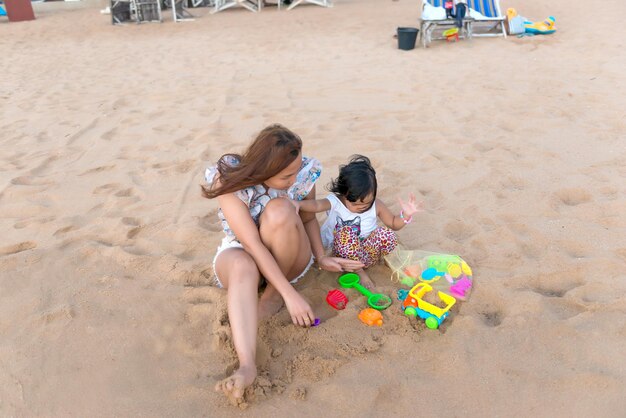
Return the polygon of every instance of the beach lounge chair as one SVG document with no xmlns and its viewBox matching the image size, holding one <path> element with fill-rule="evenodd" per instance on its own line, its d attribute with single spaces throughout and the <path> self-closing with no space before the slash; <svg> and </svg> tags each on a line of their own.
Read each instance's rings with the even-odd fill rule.
<svg viewBox="0 0 626 418">
<path fill-rule="evenodd" d="M 215 4 L 214 9 L 211 13 L 213 14 L 227 9 L 235 6 L 240 5 L 249 10 L 253 12 L 261 12 L 263 4 L 263 0 L 215 0 Z"/>
<path fill-rule="evenodd" d="M 110 5 L 110 11 L 112 23 L 114 25 L 132 21 L 131 16 L 131 11 L 130 0 L 111 0 Z"/>
<path fill-rule="evenodd" d="M 329 8 L 333 6 L 332 0 L 294 0 L 287 8 L 287 10 L 290 10 L 299 5 L 303 3 L 309 3 L 317 5 L 322 7 L 326 7 Z M 280 10 L 281 6 L 282 0 L 278 0 L 278 7 Z"/>
<path fill-rule="evenodd" d="M 162 20 L 160 0 L 110 0 L 110 10 L 112 22 L 113 25 L 119 24 L 123 24 L 130 21 L 138 23 L 149 22 L 161 22 Z"/>
<path fill-rule="evenodd" d="M 474 36 L 502 36 L 506 37 L 504 22 L 505 18 L 501 11 L 499 4 L 499 0 L 464 0 L 468 7 L 467 13 L 465 17 L 462 21 L 462 37 L 470 39 Z M 434 31 L 440 29 L 441 32 L 454 26 L 456 21 L 451 18 L 447 18 L 444 7 L 445 0 L 422 0 L 422 15 L 420 19 L 420 39 L 424 48 L 434 39 L 446 39 L 441 35 L 433 37 Z"/>
<path fill-rule="evenodd" d="M 500 7 L 499 0 L 465 0 L 469 8 L 469 17 L 473 19 L 471 35 L 477 37 L 502 36 L 506 38 L 505 21 L 505 16 L 502 12 Z"/>
<path fill-rule="evenodd" d="M 447 39 L 443 34 L 445 30 L 453 28 L 457 23 L 454 18 L 447 18 L 444 6 L 446 0 L 422 0 L 422 8 L 420 20 L 420 30 L 419 35 L 423 47 L 427 47 L 433 39 Z M 472 34 L 472 21 L 467 14 L 462 20 L 461 37 L 470 39 Z M 435 30 L 438 30 L 438 35 L 434 36 Z"/>
<path fill-rule="evenodd" d="M 171 0 L 172 14 L 174 22 L 194 21 L 195 19 L 193 15 L 189 12 L 188 12 L 186 4 L 188 2 L 185 0 Z"/>
<path fill-rule="evenodd" d="M 130 4 L 131 6 L 131 15 L 137 23 L 150 22 L 162 22 L 161 5 L 160 0 L 131 0 Z"/>
</svg>

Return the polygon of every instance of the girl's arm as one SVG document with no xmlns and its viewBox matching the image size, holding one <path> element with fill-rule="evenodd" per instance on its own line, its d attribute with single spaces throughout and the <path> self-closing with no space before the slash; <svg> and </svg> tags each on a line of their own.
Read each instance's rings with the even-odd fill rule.
<svg viewBox="0 0 626 418">
<path fill-rule="evenodd" d="M 377 199 L 376 200 L 377 217 L 389 228 L 396 231 L 402 229 L 406 225 L 399 215 L 394 215 L 381 200 Z"/>
<path fill-rule="evenodd" d="M 254 260 L 260 272 L 276 289 L 283 298 L 295 323 L 304 325 L 307 317 L 313 323 L 315 316 L 309 305 L 293 287 L 280 269 L 273 256 L 261 240 L 258 229 L 250 215 L 248 207 L 233 193 L 228 193 L 217 198 L 225 218 L 235 235 L 246 251 Z"/>
<path fill-rule="evenodd" d="M 307 199 L 310 194 L 304 200 L 295 202 L 295 204 L 299 212 L 314 213 L 318 213 L 327 211 L 331 209 L 331 204 L 329 200 L 325 198 L 323 199 Z"/>
<path fill-rule="evenodd" d="M 364 267 L 362 263 L 358 261 L 344 259 L 336 257 L 330 257 L 325 255 L 320 232 L 320 227 L 315 212 L 302 211 L 300 215 L 310 241 L 312 253 L 320 268 L 329 271 L 339 272 L 344 271 L 354 271 Z M 323 210 L 330 210 L 330 202 L 326 199 L 315 201 L 316 189 L 315 185 L 304 200 L 295 202 L 299 204 L 313 202 L 319 202 L 323 201 L 328 202 L 328 209 Z"/>
<path fill-rule="evenodd" d="M 411 193 L 407 202 L 404 202 L 401 198 L 398 199 L 401 209 L 400 215 L 396 216 L 389 210 L 383 202 L 377 199 L 376 203 L 377 205 L 377 215 L 386 226 L 394 230 L 399 230 L 412 221 L 412 216 L 419 212 L 423 211 L 423 202 L 416 203 L 415 195 Z"/>
</svg>

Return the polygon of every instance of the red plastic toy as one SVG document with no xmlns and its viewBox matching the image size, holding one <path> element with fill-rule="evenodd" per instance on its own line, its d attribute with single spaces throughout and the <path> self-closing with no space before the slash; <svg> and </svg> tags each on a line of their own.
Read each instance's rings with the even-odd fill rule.
<svg viewBox="0 0 626 418">
<path fill-rule="evenodd" d="M 329 305 L 335 309 L 340 310 L 345 309 L 348 299 L 345 294 L 343 294 L 340 290 L 334 289 L 329 291 L 327 295 L 326 300 Z"/>
</svg>

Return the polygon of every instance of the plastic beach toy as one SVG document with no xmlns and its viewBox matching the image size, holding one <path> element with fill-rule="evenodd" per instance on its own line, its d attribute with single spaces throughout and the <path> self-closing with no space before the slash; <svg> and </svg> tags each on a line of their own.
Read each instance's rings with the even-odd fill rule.
<svg viewBox="0 0 626 418">
<path fill-rule="evenodd" d="M 436 277 L 438 278 L 445 275 L 445 272 L 440 272 L 438 271 L 434 268 L 428 268 L 421 273 L 421 278 L 426 281 L 429 281 L 435 279 Z"/>
<path fill-rule="evenodd" d="M 436 253 L 417 250 L 409 250 L 398 248 L 385 257 L 385 261 L 392 271 L 392 279 L 410 288 L 419 282 L 427 283 L 436 290 L 440 290 L 452 295 L 461 300 L 466 300 L 469 296 L 473 287 L 473 272 L 469 265 L 458 255 Z"/>
<path fill-rule="evenodd" d="M 535 34 L 551 34 L 556 31 L 555 22 L 555 18 L 552 16 L 550 16 L 543 21 L 539 22 L 530 22 L 528 21 L 524 23 L 526 33 Z"/>
<path fill-rule="evenodd" d="M 344 293 L 336 289 L 332 289 L 334 290 L 329 291 L 326 298 L 327 303 L 336 310 L 340 310 L 345 309 L 346 305 L 347 305 L 348 299 Z"/>
<path fill-rule="evenodd" d="M 339 277 L 338 282 L 344 288 L 354 288 L 367 297 L 368 305 L 372 308 L 378 310 L 383 310 L 391 306 L 392 302 L 391 298 L 383 294 L 374 294 L 360 284 L 358 274 L 354 273 L 345 273 Z"/>
<path fill-rule="evenodd" d="M 403 302 L 401 306 L 406 316 L 418 316 L 424 320 L 427 327 L 431 329 L 437 329 L 441 324 L 449 315 L 449 310 L 456 302 L 455 298 L 442 292 L 438 292 L 438 296 L 440 300 L 445 306 L 441 308 L 423 300 L 423 296 L 427 293 L 433 290 L 431 286 L 425 283 L 419 283 L 408 292 L 402 289 L 398 291 L 398 298 Z"/>
<path fill-rule="evenodd" d="M 443 33 L 444 38 L 445 37 L 447 42 L 453 41 L 458 41 L 459 39 L 459 29 L 457 28 L 452 28 L 447 30 L 446 29 Z"/>
<path fill-rule="evenodd" d="M 367 325 L 372 326 L 382 326 L 383 322 L 383 318 L 381 312 L 377 310 L 370 308 L 366 308 L 361 311 L 358 316 L 361 321 Z"/>
</svg>

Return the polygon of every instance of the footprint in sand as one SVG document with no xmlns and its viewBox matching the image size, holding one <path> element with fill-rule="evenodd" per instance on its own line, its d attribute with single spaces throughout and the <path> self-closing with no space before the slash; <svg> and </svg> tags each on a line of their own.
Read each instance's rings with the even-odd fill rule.
<svg viewBox="0 0 626 418">
<path fill-rule="evenodd" d="M 116 197 L 130 197 L 134 195 L 134 190 L 131 186 L 131 188 L 124 189 L 119 191 L 116 193 L 115 194 Z"/>
<path fill-rule="evenodd" d="M 591 197 L 590 193 L 586 190 L 581 188 L 569 188 L 567 189 L 563 189 L 557 192 L 556 193 L 557 198 L 564 204 L 568 206 L 576 206 L 591 201 Z"/>
<path fill-rule="evenodd" d="M 484 141 L 486 142 L 477 142 L 473 144 L 473 148 L 482 153 L 484 153 L 488 152 L 492 150 L 496 147 L 496 143 L 494 142 L 490 142 Z"/>
<path fill-rule="evenodd" d="M 14 228 L 17 229 L 22 229 L 26 227 L 28 227 L 32 225 L 37 224 L 42 225 L 53 221 L 57 218 L 54 216 L 48 216 L 46 217 L 38 218 L 19 221 L 14 224 Z"/>
<path fill-rule="evenodd" d="M 63 235 L 71 231 L 79 229 L 78 228 L 78 227 L 74 225 L 70 225 L 59 229 L 53 233 L 53 236 L 58 236 Z"/>
<path fill-rule="evenodd" d="M 199 272 L 197 270 L 189 271 L 184 272 L 181 276 L 182 285 L 185 287 L 195 287 L 210 286 L 213 282 L 213 271 L 212 266 Z"/>
<path fill-rule="evenodd" d="M 140 218 L 128 217 L 123 217 L 122 219 L 122 223 L 125 225 L 137 227 L 138 226 L 142 223 L 141 222 L 139 219 Z"/>
<path fill-rule="evenodd" d="M 212 304 L 216 302 L 216 299 L 220 297 L 217 288 L 208 286 L 203 287 L 190 287 L 186 288 L 183 294 L 183 301 L 190 304 L 194 305 L 201 304 Z"/>
<path fill-rule="evenodd" d="M 483 323 L 491 327 L 495 327 L 499 326 L 504 318 L 504 314 L 502 311 L 495 309 L 487 309 L 479 313 Z"/>
<path fill-rule="evenodd" d="M 79 174 L 79 176 L 82 176 L 90 174 L 97 173 L 104 171 L 107 171 L 112 169 L 116 166 L 114 163 L 113 165 L 109 165 L 96 167 L 91 169 L 89 169 Z"/>
<path fill-rule="evenodd" d="M 50 181 L 39 180 L 35 177 L 31 176 L 22 176 L 11 179 L 11 184 L 15 185 L 24 186 L 45 186 L 50 185 L 55 183 Z"/>
<path fill-rule="evenodd" d="M 32 241 L 26 241 L 20 243 L 3 247 L 0 247 L 0 256 L 10 255 L 29 250 L 37 247 L 37 243 Z"/>
<path fill-rule="evenodd" d="M 580 273 L 576 270 L 571 270 L 567 271 L 561 271 L 535 276 L 523 282 L 519 288 L 522 290 L 529 290 L 549 298 L 560 298 L 570 291 L 584 284 L 585 283 Z"/>
<path fill-rule="evenodd" d="M 109 130 L 103 134 L 102 133 L 101 138 L 107 141 L 109 141 L 114 138 L 117 134 L 117 128 L 112 128 L 114 129 Z"/>
<path fill-rule="evenodd" d="M 444 228 L 444 235 L 448 238 L 458 242 L 463 241 L 472 236 L 475 232 L 473 228 L 462 221 L 456 220 L 447 223 Z"/>
<path fill-rule="evenodd" d="M 143 227 L 139 226 L 133 228 L 127 232 L 127 238 L 129 239 L 133 239 L 141 232 Z"/>
<path fill-rule="evenodd" d="M 94 194 L 107 194 L 112 193 L 112 192 L 120 187 L 120 183 L 109 183 L 97 187 L 91 192 Z"/>
<path fill-rule="evenodd" d="M 586 307 L 579 303 L 571 300 L 557 299 L 547 300 L 545 302 L 546 310 L 552 313 L 557 319 L 564 320 L 571 318 L 579 314 L 588 310 Z"/>
<path fill-rule="evenodd" d="M 75 317 L 76 314 L 74 309 L 70 306 L 65 305 L 45 312 L 40 315 L 40 319 L 46 324 L 59 321 L 64 319 L 64 320 L 68 321 Z"/>
<path fill-rule="evenodd" d="M 581 242 L 571 241 L 561 241 L 558 246 L 570 257 L 576 259 L 584 258 L 590 255 L 591 249 L 589 246 Z"/>
<path fill-rule="evenodd" d="M 521 178 L 512 176 L 508 176 L 508 177 L 502 180 L 501 183 L 502 188 L 512 191 L 519 191 L 523 190 L 526 186 L 526 181 Z"/>
<path fill-rule="evenodd" d="M 220 232 L 222 229 L 221 225 L 217 216 L 217 210 L 212 210 L 205 216 L 198 218 L 198 226 L 201 228 L 213 233 Z"/>
<path fill-rule="evenodd" d="M 193 142 L 195 137 L 194 134 L 190 133 L 174 141 L 175 144 L 181 147 L 186 147 L 189 143 Z"/>
</svg>

